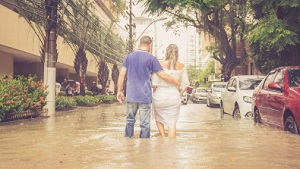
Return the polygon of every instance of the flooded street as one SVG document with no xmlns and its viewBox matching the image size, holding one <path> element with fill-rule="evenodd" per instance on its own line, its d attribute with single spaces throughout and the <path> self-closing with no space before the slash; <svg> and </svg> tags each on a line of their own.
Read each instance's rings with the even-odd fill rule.
<svg viewBox="0 0 300 169">
<path fill-rule="evenodd" d="M 221 120 L 218 108 L 209 108 L 204 104 L 190 104 L 182 106 L 177 128 L 177 137 L 173 139 L 160 137 L 153 118 L 151 128 L 151 139 L 139 139 L 139 116 L 137 116 L 137 122 L 135 126 L 135 135 L 133 139 L 124 138 L 125 118 L 125 105 L 116 104 L 99 106 L 95 108 L 82 108 L 72 112 L 58 112 L 56 117 L 48 118 L 27 120 L 4 124 L 0 125 L 0 169 L 50 169 L 54 168 L 73 169 L 112 169 L 116 168 L 127 169 L 169 168 L 184 169 L 200 168 L 207 169 L 218 169 L 222 168 L 235 169 L 253 168 L 264 169 L 300 168 L 300 136 L 287 133 L 281 130 L 262 125 L 254 125 L 253 121 L 245 119 L 236 120 L 226 114 Z"/>
</svg>

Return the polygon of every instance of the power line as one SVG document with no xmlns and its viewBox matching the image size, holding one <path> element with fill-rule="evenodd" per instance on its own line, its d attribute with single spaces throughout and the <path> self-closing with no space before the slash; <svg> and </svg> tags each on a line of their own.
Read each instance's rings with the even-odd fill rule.
<svg viewBox="0 0 300 169">
<path fill-rule="evenodd" d="M 94 48 L 90 45 L 84 41 L 82 41 L 80 37 L 77 36 L 71 32 L 68 33 L 70 33 L 80 41 L 84 43 L 89 47 L 95 51 L 95 52 L 100 54 L 106 58 L 114 62 L 118 62 L 121 63 L 117 60 L 121 60 L 119 59 L 115 60 L 111 58 L 106 56 L 104 52 L 100 52 L 100 51 Z M 40 15 L 34 12 L 26 10 L 25 8 L 21 8 L 18 6 L 9 2 L 5 1 L 3 2 L 5 2 L 16 7 L 28 12 L 29 12 L 38 16 L 40 18 L 45 19 L 47 18 L 43 17 Z M 106 51 L 110 50 L 108 49 L 113 49 L 108 46 L 102 43 L 103 46 Z M 116 52 L 116 50 L 112 51 L 112 50 L 108 52 L 112 52 L 114 54 L 123 54 L 120 52 Z M 68 25 L 70 24 L 68 23 L 63 20 L 62 21 Z M 93 40 L 92 43 L 93 44 L 97 46 L 97 45 Z M 60 25 L 61 25 L 61 23 L 57 23 Z M 0 0 L 2 1 L 4 0 Z"/>
</svg>

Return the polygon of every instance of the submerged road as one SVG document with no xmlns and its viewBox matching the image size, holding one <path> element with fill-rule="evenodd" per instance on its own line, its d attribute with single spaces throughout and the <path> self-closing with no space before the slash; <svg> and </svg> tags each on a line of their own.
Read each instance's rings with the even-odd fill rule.
<svg viewBox="0 0 300 169">
<path fill-rule="evenodd" d="M 135 126 L 135 136 L 131 139 L 124 137 L 125 117 L 125 104 L 104 105 L 93 108 L 80 108 L 75 111 L 67 112 L 57 112 L 55 117 L 34 119 L 2 124 L 0 126 L 0 169 L 50 169 L 54 168 L 69 169 L 141 169 L 199 169 L 249 169 L 285 169 L 300 168 L 300 136 L 291 134 L 272 127 L 261 125 L 255 125 L 251 119 L 243 119 L 237 120 L 228 115 L 220 118 L 219 108 L 209 108 L 204 104 L 195 104 L 181 105 L 181 113 L 178 121 L 176 138 L 163 138 L 159 135 L 153 119 L 151 126 L 151 139 L 139 139 L 139 116 L 137 116 L 137 122 Z"/>
</svg>

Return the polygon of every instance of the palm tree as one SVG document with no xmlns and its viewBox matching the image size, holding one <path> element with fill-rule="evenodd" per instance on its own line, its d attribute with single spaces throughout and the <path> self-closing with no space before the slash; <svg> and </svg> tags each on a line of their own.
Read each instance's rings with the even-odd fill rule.
<svg viewBox="0 0 300 169">
<path fill-rule="evenodd" d="M 112 80 L 114 83 L 114 94 L 117 94 L 117 84 L 119 73 L 119 72 L 118 68 L 116 64 L 113 65 L 112 74 Z"/>
<path fill-rule="evenodd" d="M 106 85 L 108 80 L 109 74 L 109 69 L 107 64 L 103 59 L 99 64 L 98 75 L 98 79 L 101 85 L 102 85 L 101 94 L 105 94 L 106 92 Z"/>
</svg>

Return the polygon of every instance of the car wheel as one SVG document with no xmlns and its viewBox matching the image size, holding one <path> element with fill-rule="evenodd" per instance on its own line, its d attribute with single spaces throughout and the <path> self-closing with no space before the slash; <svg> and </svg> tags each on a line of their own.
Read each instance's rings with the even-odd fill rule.
<svg viewBox="0 0 300 169">
<path fill-rule="evenodd" d="M 259 110 L 257 109 L 255 109 L 254 114 L 254 122 L 256 123 L 260 123 Z"/>
<path fill-rule="evenodd" d="M 298 130 L 297 125 L 293 116 L 289 116 L 285 121 L 284 126 L 284 130 L 290 132 L 294 134 L 299 134 Z"/>
<path fill-rule="evenodd" d="M 209 99 L 207 99 L 206 103 L 207 107 L 211 107 L 211 105 Z"/>
<path fill-rule="evenodd" d="M 222 102 L 220 102 L 220 112 L 221 118 L 223 118 L 225 113 L 224 110 L 224 108 Z"/>
<path fill-rule="evenodd" d="M 238 105 L 236 105 L 233 111 L 233 118 L 241 118 L 240 110 Z"/>
</svg>

